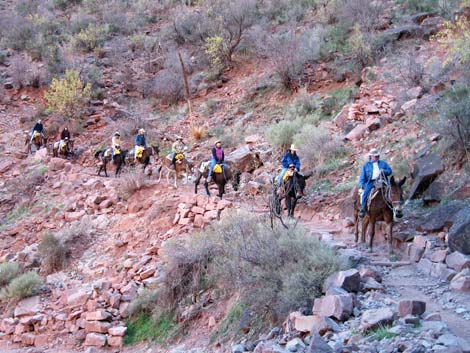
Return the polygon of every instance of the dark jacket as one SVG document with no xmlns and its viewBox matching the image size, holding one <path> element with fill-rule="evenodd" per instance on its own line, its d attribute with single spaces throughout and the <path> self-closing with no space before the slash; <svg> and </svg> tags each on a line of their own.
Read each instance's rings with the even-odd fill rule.
<svg viewBox="0 0 470 353">
<path fill-rule="evenodd" d="M 373 172 L 373 163 L 374 162 L 370 161 L 366 163 L 365 163 L 362 169 L 359 182 L 360 186 L 364 188 L 368 182 L 369 183 L 371 181 Z M 380 160 L 379 159 L 378 164 L 379 169 L 383 170 L 385 175 L 385 176 L 389 177 L 392 173 L 392 171 L 391 167 L 384 161 Z"/>
<path fill-rule="evenodd" d="M 145 135 L 141 134 L 137 134 L 135 138 L 135 145 L 137 146 L 141 146 L 146 147 L 146 142 Z"/>
<path fill-rule="evenodd" d="M 36 123 L 33 128 L 32 131 L 32 132 L 37 131 L 40 133 L 43 133 L 44 132 L 44 128 L 42 123 Z"/>
<path fill-rule="evenodd" d="M 60 138 L 62 139 L 60 140 L 65 140 L 65 138 L 71 139 L 70 138 L 70 133 L 69 131 L 64 129 L 65 130 L 62 130 Z"/>
<path fill-rule="evenodd" d="M 224 161 L 224 152 L 222 148 L 222 158 L 220 161 L 217 157 L 216 152 L 216 147 L 213 147 L 212 150 L 212 154 L 213 160 L 214 158 L 217 162 L 218 163 L 223 163 Z"/>
<path fill-rule="evenodd" d="M 288 152 L 282 157 L 281 163 L 283 168 L 288 168 L 290 164 L 294 164 L 296 169 L 299 171 L 301 166 L 300 160 L 296 153 L 294 156 L 290 151 L 286 151 Z"/>
</svg>

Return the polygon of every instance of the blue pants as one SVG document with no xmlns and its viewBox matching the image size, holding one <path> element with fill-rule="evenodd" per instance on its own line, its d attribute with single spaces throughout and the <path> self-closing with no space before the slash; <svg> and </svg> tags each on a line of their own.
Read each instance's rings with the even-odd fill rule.
<svg viewBox="0 0 470 353">
<path fill-rule="evenodd" d="M 212 176 L 213 172 L 213 170 L 216 164 L 217 164 L 217 160 L 216 159 L 212 159 L 211 162 L 208 174 L 208 177 Z M 223 169 L 224 164 L 222 163 L 220 163 L 220 164 Z"/>
<path fill-rule="evenodd" d="M 374 181 L 370 181 L 365 185 L 363 194 L 362 195 L 361 204 L 361 208 L 365 208 L 368 196 L 370 193 L 375 184 Z"/>
<path fill-rule="evenodd" d="M 282 183 L 283 179 L 284 176 L 288 169 L 283 167 L 278 177 L 278 186 L 280 187 Z"/>
</svg>

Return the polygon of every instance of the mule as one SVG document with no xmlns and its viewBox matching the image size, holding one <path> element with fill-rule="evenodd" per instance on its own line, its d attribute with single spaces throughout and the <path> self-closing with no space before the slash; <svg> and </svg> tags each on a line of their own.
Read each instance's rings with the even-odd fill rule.
<svg viewBox="0 0 470 353">
<path fill-rule="evenodd" d="M 375 234 L 376 221 L 384 221 L 387 226 L 386 238 L 387 236 L 389 254 L 393 254 L 392 239 L 393 226 L 395 219 L 403 218 L 403 195 L 402 186 L 406 181 L 406 177 L 397 181 L 392 175 L 390 182 L 386 182 L 382 179 L 376 182 L 376 187 L 371 192 L 371 198 L 369 206 L 365 216 L 362 221 L 361 238 L 361 243 L 365 243 L 366 232 L 370 224 L 369 235 L 369 250 L 372 251 L 373 247 L 373 242 Z M 358 243 L 359 225 L 360 196 L 357 186 L 353 191 L 354 202 L 355 242 Z"/>
<path fill-rule="evenodd" d="M 192 173 L 194 167 L 193 163 L 186 158 L 183 158 L 179 160 L 176 160 L 174 168 L 172 168 L 171 163 L 171 159 L 168 157 L 165 158 L 162 158 L 162 163 L 159 169 L 159 177 L 158 182 L 160 182 L 164 171 L 166 172 L 167 183 L 170 184 L 170 174 L 174 174 L 174 182 L 173 184 L 176 189 L 177 187 L 177 181 L 180 176 L 184 173 L 186 174 L 186 183 L 189 179 L 189 174 Z"/>
<path fill-rule="evenodd" d="M 218 188 L 218 195 L 221 199 L 225 191 L 225 185 L 230 181 L 232 182 L 232 186 L 235 191 L 237 191 L 239 186 L 241 173 L 237 171 L 233 171 L 229 164 L 225 163 L 223 166 L 223 173 L 212 173 L 212 182 L 216 184 Z M 195 194 L 197 194 L 197 189 L 201 179 L 203 176 L 205 179 L 204 184 L 207 196 L 211 196 L 209 189 L 209 184 L 207 180 L 210 166 L 210 162 L 205 161 L 201 163 L 197 171 L 195 182 Z"/>
<path fill-rule="evenodd" d="M 72 140 L 66 139 L 68 140 L 64 140 L 65 144 L 61 149 L 60 146 L 60 142 L 57 142 L 52 145 L 52 153 L 53 157 L 59 157 L 59 155 L 64 156 L 66 159 L 68 156 L 73 154 L 73 140 Z"/>
<path fill-rule="evenodd" d="M 31 135 L 27 134 L 25 138 L 25 146 L 27 146 L 27 154 L 32 153 L 32 145 L 36 146 L 36 151 L 38 151 L 41 147 L 45 146 L 47 142 L 47 138 L 42 136 L 41 134 L 36 134 L 31 140 Z"/>
<path fill-rule="evenodd" d="M 151 158 L 153 155 L 155 160 L 159 160 L 159 154 L 160 150 L 158 145 L 153 145 L 155 146 L 150 146 L 145 148 L 142 153 L 142 156 L 135 159 L 138 163 L 143 164 L 143 168 L 142 170 L 145 174 L 145 171 L 146 167 L 150 164 Z M 128 159 L 132 160 L 133 159 L 134 159 L 135 153 L 135 149 L 131 149 L 128 154 Z"/>
<path fill-rule="evenodd" d="M 287 210 L 287 214 L 289 218 L 293 218 L 296 205 L 298 201 L 301 197 L 305 195 L 304 190 L 306 186 L 306 180 L 310 178 L 312 174 L 304 175 L 296 171 L 294 171 L 292 175 L 283 182 L 280 187 L 277 187 L 277 181 L 273 180 L 276 186 L 274 189 L 274 200 L 275 214 L 281 217 L 282 207 L 281 203 L 284 198 Z"/>
<path fill-rule="evenodd" d="M 111 153 L 108 155 L 105 154 L 108 149 L 103 149 L 97 151 L 94 155 L 96 159 L 100 159 L 101 163 L 98 172 L 98 177 L 103 169 L 106 177 L 108 177 L 107 170 L 107 164 L 112 161 L 115 167 L 115 177 L 117 177 L 120 173 L 123 165 L 125 165 L 125 160 L 129 150 L 121 150 L 119 154 L 115 155 L 113 159 Z"/>
</svg>

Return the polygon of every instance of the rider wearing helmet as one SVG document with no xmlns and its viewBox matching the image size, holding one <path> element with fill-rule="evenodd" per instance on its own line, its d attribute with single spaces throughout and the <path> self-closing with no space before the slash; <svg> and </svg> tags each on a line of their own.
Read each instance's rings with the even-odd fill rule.
<svg viewBox="0 0 470 353">
<path fill-rule="evenodd" d="M 183 141 L 183 137 L 179 136 L 176 136 L 176 140 L 173 144 L 172 146 L 172 150 L 171 159 L 172 159 L 171 163 L 171 167 L 175 168 L 176 158 L 179 153 L 180 154 L 184 154 L 184 152 L 186 149 L 186 147 Z"/>
<path fill-rule="evenodd" d="M 216 140 L 214 143 L 214 147 L 212 147 L 212 158 L 209 171 L 208 173 L 208 177 L 207 182 L 209 182 L 212 180 L 212 176 L 214 168 L 217 164 L 223 166 L 224 160 L 224 151 L 222 147 L 221 142 L 220 140 Z"/>
<path fill-rule="evenodd" d="M 366 213 L 366 205 L 368 196 L 370 192 L 374 186 L 375 180 L 379 178 L 383 174 L 386 178 L 392 174 L 392 170 L 390 166 L 384 161 L 380 160 L 380 155 L 377 149 L 374 148 L 370 150 L 369 155 L 369 161 L 365 163 L 362 169 L 359 182 L 361 189 L 363 189 L 360 206 L 359 217 L 364 217 Z"/>
</svg>

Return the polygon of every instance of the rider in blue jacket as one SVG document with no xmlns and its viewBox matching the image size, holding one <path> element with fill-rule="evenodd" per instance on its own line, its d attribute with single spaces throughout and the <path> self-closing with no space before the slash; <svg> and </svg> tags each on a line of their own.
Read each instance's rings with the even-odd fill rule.
<svg viewBox="0 0 470 353">
<path fill-rule="evenodd" d="M 147 147 L 146 143 L 145 134 L 145 130 L 142 128 L 140 128 L 138 133 L 135 138 L 135 148 L 134 150 L 135 156 L 133 157 L 137 158 L 137 146 L 145 148 Z"/>
<path fill-rule="evenodd" d="M 369 153 L 369 161 L 364 164 L 360 177 L 359 183 L 361 188 L 364 189 L 361 200 L 361 204 L 359 213 L 359 217 L 364 217 L 366 213 L 366 204 L 368 196 L 374 185 L 375 180 L 380 177 L 382 172 L 388 178 L 392 173 L 392 169 L 385 161 L 379 160 L 380 155 L 377 149 L 373 148 Z"/>
<path fill-rule="evenodd" d="M 291 164 L 293 164 L 298 172 L 300 172 L 300 169 L 301 165 L 300 160 L 297 154 L 297 149 L 293 143 L 290 147 L 290 148 L 282 158 L 281 161 L 282 168 L 281 172 L 278 177 L 278 186 L 281 186 L 283 178 L 288 169 Z"/>
</svg>

